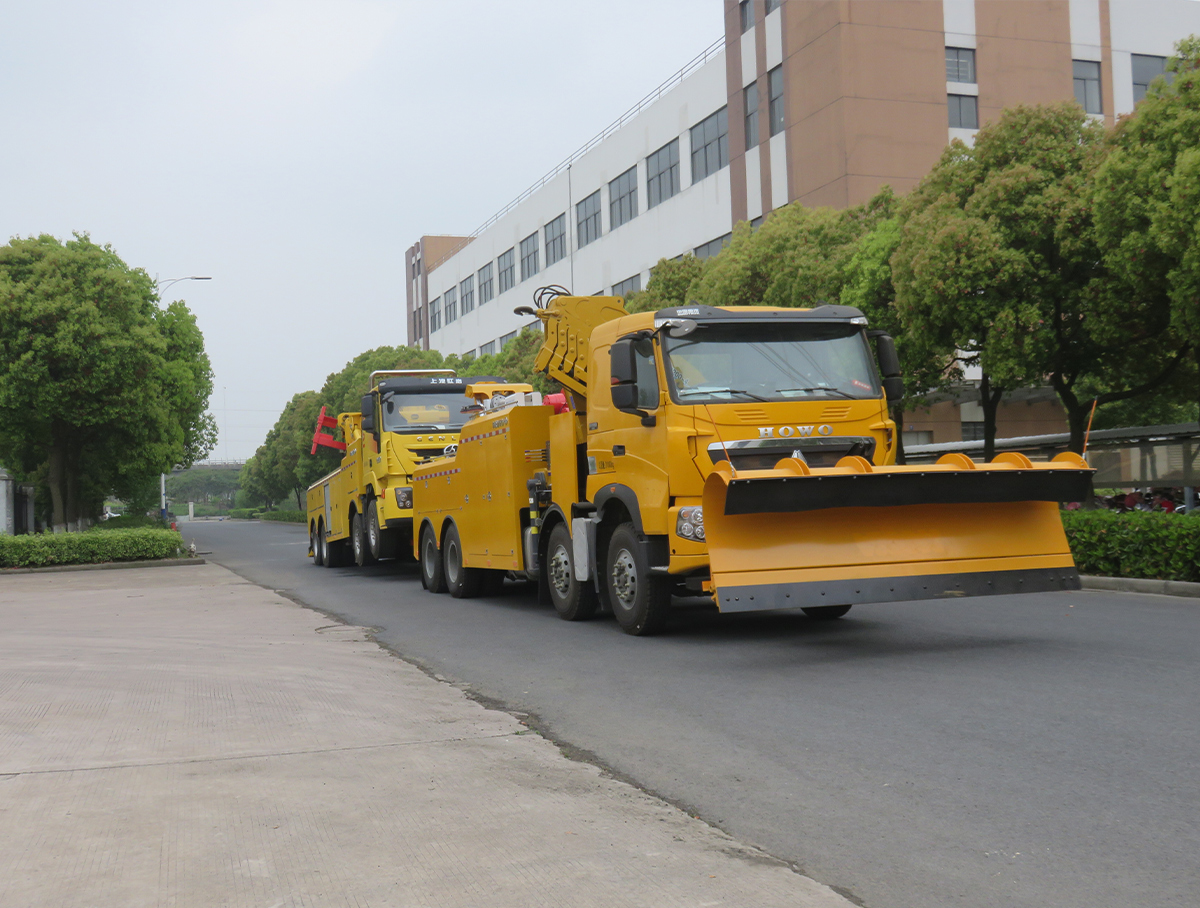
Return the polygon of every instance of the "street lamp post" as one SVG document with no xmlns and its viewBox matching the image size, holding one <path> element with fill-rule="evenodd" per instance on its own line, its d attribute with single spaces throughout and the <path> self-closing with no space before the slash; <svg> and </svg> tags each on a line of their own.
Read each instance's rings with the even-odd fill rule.
<svg viewBox="0 0 1200 908">
<path fill-rule="evenodd" d="M 203 281 L 212 280 L 211 276 L 184 276 L 163 281 L 155 280 L 155 288 L 161 300 L 164 290 L 175 283 L 185 281 Z M 160 518 L 165 522 L 167 518 L 167 502 L 165 486 L 165 473 L 160 473 Z"/>
</svg>

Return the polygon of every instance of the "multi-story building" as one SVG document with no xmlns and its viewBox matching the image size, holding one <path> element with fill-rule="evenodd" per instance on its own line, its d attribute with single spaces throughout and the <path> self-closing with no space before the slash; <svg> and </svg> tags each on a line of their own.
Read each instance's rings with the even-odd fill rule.
<svg viewBox="0 0 1200 908">
<path fill-rule="evenodd" d="M 1190 0 L 724 0 L 724 37 L 468 237 L 422 237 L 406 253 L 408 343 L 457 353 L 495 352 L 528 321 L 512 314 L 540 285 L 561 284 L 574 292 L 626 294 L 644 287 L 654 263 L 690 252 L 703 258 L 720 250 L 737 222 L 756 222 L 784 204 L 844 207 L 865 201 L 885 184 L 906 192 L 930 169 L 952 137 L 970 142 L 976 130 L 1010 106 L 1076 99 L 1086 111 L 1109 122 L 1133 109 L 1182 37 L 1200 31 L 1200 2 Z M 1049 401 L 1028 400 L 1012 431 L 1058 430 L 1062 412 Z M 962 418 L 955 403 L 955 413 L 936 414 L 926 434 L 940 442 Z M 960 431 L 974 431 L 970 418 Z"/>
</svg>

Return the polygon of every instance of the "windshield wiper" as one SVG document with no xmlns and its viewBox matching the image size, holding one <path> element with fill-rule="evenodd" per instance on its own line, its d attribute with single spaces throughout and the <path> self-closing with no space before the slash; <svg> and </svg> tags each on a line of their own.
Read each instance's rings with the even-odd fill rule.
<svg viewBox="0 0 1200 908">
<path fill-rule="evenodd" d="M 681 389 L 678 392 L 681 397 L 687 394 L 719 394 L 723 393 L 732 394 L 738 394 L 746 396 L 757 401 L 768 402 L 769 399 L 744 390 L 728 388 L 718 388 L 714 389 L 702 388 L 696 389 Z"/>
<path fill-rule="evenodd" d="M 398 427 L 392 431 L 398 432 L 402 434 L 418 431 L 451 431 L 443 429 L 437 425 L 431 424 L 409 424 L 404 426 Z"/>
<path fill-rule="evenodd" d="M 819 386 L 817 387 L 801 387 L 782 389 L 776 389 L 776 393 L 801 392 L 816 392 L 818 391 L 838 394 L 848 399 L 860 399 L 835 387 Z"/>
</svg>

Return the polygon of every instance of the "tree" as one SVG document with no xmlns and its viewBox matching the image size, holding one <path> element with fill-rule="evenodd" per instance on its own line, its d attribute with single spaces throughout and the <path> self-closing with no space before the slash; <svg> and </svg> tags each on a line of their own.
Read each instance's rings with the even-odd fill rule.
<svg viewBox="0 0 1200 908">
<path fill-rule="evenodd" d="M 922 336 L 936 348 L 959 353 L 967 364 L 978 364 L 984 374 L 979 393 L 985 416 L 985 457 L 993 455 L 996 411 L 1003 391 L 1048 379 L 1067 411 L 1073 451 L 1082 451 L 1087 419 L 1094 400 L 1102 404 L 1137 396 L 1164 384 L 1179 365 L 1179 343 L 1169 332 L 1163 307 L 1142 306 L 1127 283 L 1104 265 L 1096 240 L 1092 201 L 1094 172 L 1105 154 L 1103 128 L 1073 103 L 1044 107 L 1017 107 L 980 131 L 972 149 L 954 141 L 933 170 L 901 205 L 902 239 L 891 260 L 898 312 L 911 335 Z"/>
<path fill-rule="evenodd" d="M 1200 363 L 1200 114 L 1200 38 L 1192 36 L 1177 44 L 1177 54 L 1167 64 L 1167 77 L 1155 81 L 1133 113 L 1118 124 L 1111 138 L 1111 152 L 1097 171 L 1095 199 L 1098 241 L 1108 266 L 1123 278 L 1135 301 L 1133 318 L 1149 311 L 1151 324 L 1161 328 L 1158 312 L 1168 310 L 1169 330 L 1162 335 L 1179 334 L 1189 345 L 1193 362 Z M 1192 401 L 1200 395 L 1200 387 L 1192 383 Z"/>
<path fill-rule="evenodd" d="M 651 270 L 651 275 L 645 290 L 631 295 L 626 299 L 626 309 L 632 313 L 650 311 L 686 305 L 691 288 L 703 273 L 704 261 L 688 253 L 678 259 L 661 259 Z"/>
<path fill-rule="evenodd" d="M 156 474 L 205 456 L 216 440 L 215 423 L 205 412 L 212 387 L 211 369 L 195 319 L 181 301 L 159 309 L 154 283 L 143 270 L 131 268 L 108 246 L 95 245 L 85 234 L 65 243 L 49 236 L 13 240 L 0 249 L 0 419 L 6 430 L 0 437 L 0 458 L 29 474 L 44 465 L 52 502 L 52 522 L 57 530 L 98 515 L 105 494 L 127 499 Z"/>
</svg>

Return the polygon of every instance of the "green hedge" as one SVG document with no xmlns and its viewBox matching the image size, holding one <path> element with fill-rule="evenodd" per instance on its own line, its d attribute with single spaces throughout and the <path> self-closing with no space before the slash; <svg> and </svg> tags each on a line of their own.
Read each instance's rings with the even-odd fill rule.
<svg viewBox="0 0 1200 908">
<path fill-rule="evenodd" d="M 134 528 L 55 534 L 48 533 L 13 536 L 0 536 L 0 567 L 32 567 L 54 565 L 83 564 L 161 559 L 179 555 L 183 548 L 183 540 L 178 532 L 159 528 Z"/>
<path fill-rule="evenodd" d="M 228 511 L 228 517 L 236 519 L 253 519 L 258 517 L 260 512 L 256 509 L 252 508 L 235 508 Z"/>
<path fill-rule="evenodd" d="M 307 515 L 305 511 L 297 510 L 278 510 L 274 511 L 262 512 L 257 515 L 259 519 L 280 522 L 287 522 L 305 524 L 307 519 Z"/>
<path fill-rule="evenodd" d="M 1141 512 L 1120 513 L 1100 511 L 1062 511 L 1063 523 L 1080 574 L 1200 582 L 1200 519 L 1176 514 Z"/>
<path fill-rule="evenodd" d="M 166 529 L 167 526 L 162 519 L 156 516 L 134 515 L 123 515 L 97 522 L 93 528 L 108 531 L 120 529 L 140 528 L 145 527 Z"/>
</svg>

